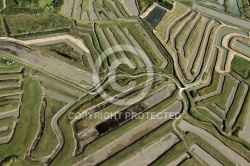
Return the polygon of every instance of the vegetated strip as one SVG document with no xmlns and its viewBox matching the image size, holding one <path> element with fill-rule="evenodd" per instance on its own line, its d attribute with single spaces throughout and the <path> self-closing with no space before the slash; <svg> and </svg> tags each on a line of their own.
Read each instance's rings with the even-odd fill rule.
<svg viewBox="0 0 250 166">
<path fill-rule="evenodd" d="M 167 151 L 177 143 L 181 140 L 173 133 L 169 133 L 160 140 L 146 148 L 136 154 L 131 158 L 127 160 L 118 166 L 138 165 L 149 165 L 165 152 Z"/>
<path fill-rule="evenodd" d="M 225 156 L 227 156 L 227 158 L 233 162 L 238 165 L 249 165 L 250 163 L 243 157 L 226 145 L 221 141 L 213 135 L 207 131 L 196 126 L 184 120 L 183 119 L 179 125 L 178 125 L 180 129 L 184 132 L 191 132 L 200 137 L 207 142 Z"/>
<path fill-rule="evenodd" d="M 109 119 L 106 120 L 99 124 L 94 127 L 91 127 L 83 132 L 79 137 L 77 140 L 77 147 L 75 153 L 77 155 L 83 152 L 84 149 L 86 145 L 92 142 L 98 138 L 99 137 L 113 130 L 123 124 L 127 122 L 139 114 L 144 112 L 149 109 L 158 104 L 167 98 L 171 96 L 176 88 L 175 85 L 171 84 L 159 92 L 156 93 L 147 98 L 140 102 L 135 104 L 120 112 L 115 115 Z"/>
<path fill-rule="evenodd" d="M 193 152 L 203 160 L 209 165 L 214 166 L 223 166 L 222 164 L 207 152 L 198 145 L 196 144 L 194 144 L 190 147 Z"/>
<path fill-rule="evenodd" d="M 101 149 L 84 159 L 75 165 L 76 166 L 89 165 L 97 165 L 104 160 L 108 158 L 119 151 L 123 149 L 131 144 L 157 128 L 168 121 L 169 119 L 173 118 L 173 115 L 171 115 L 167 118 L 155 119 L 151 119 L 143 123 L 121 137 L 117 139 L 113 142 L 107 145 Z M 170 107 L 158 114 L 163 115 L 160 113 L 165 113 L 170 112 L 180 113 L 182 109 L 182 103 L 183 102 L 179 101 L 175 103 Z"/>
</svg>

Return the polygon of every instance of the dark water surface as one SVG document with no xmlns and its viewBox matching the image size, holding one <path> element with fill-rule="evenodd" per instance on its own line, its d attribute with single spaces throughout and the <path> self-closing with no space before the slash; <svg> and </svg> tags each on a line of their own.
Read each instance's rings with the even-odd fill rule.
<svg viewBox="0 0 250 166">
<path fill-rule="evenodd" d="M 152 29 L 154 29 L 160 21 L 166 12 L 167 11 L 162 8 L 158 6 L 156 6 L 144 19 Z"/>
</svg>

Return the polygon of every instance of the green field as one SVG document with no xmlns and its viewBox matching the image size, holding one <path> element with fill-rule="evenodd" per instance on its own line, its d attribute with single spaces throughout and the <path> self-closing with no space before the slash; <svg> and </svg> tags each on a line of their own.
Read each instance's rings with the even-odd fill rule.
<svg viewBox="0 0 250 166">
<path fill-rule="evenodd" d="M 67 27 L 71 27 L 71 25 L 72 21 L 60 15 L 56 14 L 39 14 L 35 15 L 25 14 L 20 14 L 16 15 L 8 15 L 6 16 L 6 20 L 10 30 L 12 36 L 17 35 L 31 33 L 38 32 L 42 32 L 50 30 L 58 29 L 62 29 Z"/>
<path fill-rule="evenodd" d="M 197 144 L 217 161 L 226 166 L 235 165 L 232 156 L 227 156 L 204 137 L 208 133 L 198 135 L 192 130 L 186 130 L 179 125 L 182 120 L 206 131 L 244 158 L 250 162 L 250 143 L 238 133 L 246 129 L 250 105 L 250 64 L 247 52 L 237 50 L 232 44 L 236 41 L 249 45 L 250 43 L 248 31 L 227 26 L 219 21 L 199 13 L 191 8 L 198 1 L 186 0 L 136 0 L 141 15 L 154 3 L 158 3 L 162 7 L 166 7 L 167 11 L 154 29 L 149 27 L 142 17 L 129 16 L 124 9 L 132 4 L 119 0 L 6 0 L 7 7 L 0 12 L 1 23 L 0 30 L 0 37 L 7 36 L 14 39 L 29 40 L 41 38 L 45 40 L 50 37 L 68 35 L 78 40 L 73 41 L 74 46 L 65 39 L 57 43 L 50 42 L 26 46 L 32 49 L 52 57 L 58 66 L 53 66 L 53 62 L 35 57 L 36 63 L 31 63 L 33 56 L 25 57 L 28 50 L 17 51 L 21 45 L 0 41 L 0 74 L 0 166 L 10 165 L 19 166 L 40 166 L 44 165 L 53 166 L 71 166 L 88 159 L 88 164 L 104 166 L 116 166 L 120 164 L 146 149 L 150 147 L 150 153 L 155 153 L 159 150 L 151 147 L 171 132 L 179 138 L 179 142 L 164 151 L 159 151 L 159 155 L 147 165 L 152 166 L 165 166 L 179 159 L 182 155 L 186 154 L 190 156 L 179 163 L 180 166 L 190 166 L 211 165 L 191 149 L 192 145 Z M 183 109 L 178 114 L 164 124 L 151 122 L 149 117 L 137 115 L 131 119 L 124 117 L 118 117 L 119 113 L 128 111 L 134 113 L 140 113 L 144 111 L 145 115 L 157 115 L 179 101 Z M 138 49 L 123 50 L 107 55 L 99 66 L 95 66 L 100 55 L 109 48 L 118 45 L 129 45 Z M 131 99 L 136 100 L 134 105 L 117 105 L 111 101 L 122 98 L 126 104 Z M 93 71 L 99 68 L 100 84 L 92 83 Z M 224 71 L 219 68 L 222 56 L 229 57 Z M 148 74 L 144 59 L 149 59 L 152 64 L 152 71 Z M 117 142 L 121 137 L 125 140 L 129 138 L 124 136 L 134 131 L 134 138 L 128 141 Z M 153 82 L 148 92 L 141 91 L 146 82 Z M 103 148 L 115 142 L 115 147 L 106 153 Z M 240 0 L 239 4 L 242 14 L 244 6 L 247 0 Z M 2 139 L 14 133 L 10 141 L 6 143 Z M 139 101 L 133 97 L 145 94 L 144 98 Z M 140 131 L 134 130 L 142 127 L 146 123 L 149 127 Z M 172 110 L 166 113 L 171 116 L 179 110 Z M 225 3 L 228 13 L 230 0 L 226 0 Z M 82 44 L 86 46 L 90 52 L 82 50 Z M 113 69 L 112 64 L 116 59 L 117 68 Z M 92 155 L 97 152 L 103 152 L 103 156 Z M 80 119 L 76 119 L 83 113 L 89 113 Z M 47 68 L 46 63 L 51 63 L 53 69 Z M 126 87 L 120 92 L 116 86 Z M 124 63 L 131 62 L 135 69 Z M 0 0 L 0 10 L 4 6 Z M 144 53 L 145 57 L 135 57 Z M 208 1 L 219 4 L 217 0 Z M 223 82 L 219 82 L 220 78 L 225 78 Z M 110 101 L 105 97 L 114 97 Z M 16 112 L 19 107 L 20 117 Z M 101 114 L 106 117 L 95 117 Z M 65 62 L 58 65 L 57 61 Z M 132 87 L 132 81 L 137 83 Z M 148 75 L 152 77 L 147 81 Z M 173 89 L 167 85 L 173 85 Z"/>
</svg>

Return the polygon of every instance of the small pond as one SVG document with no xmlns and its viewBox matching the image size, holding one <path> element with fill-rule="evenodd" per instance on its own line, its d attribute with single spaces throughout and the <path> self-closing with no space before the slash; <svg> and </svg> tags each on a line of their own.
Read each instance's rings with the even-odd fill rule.
<svg viewBox="0 0 250 166">
<path fill-rule="evenodd" d="M 154 8 L 151 12 L 150 10 L 150 12 L 144 19 L 153 30 L 161 20 L 164 15 L 166 12 L 166 10 L 164 8 L 157 6 L 155 7 Z"/>
</svg>

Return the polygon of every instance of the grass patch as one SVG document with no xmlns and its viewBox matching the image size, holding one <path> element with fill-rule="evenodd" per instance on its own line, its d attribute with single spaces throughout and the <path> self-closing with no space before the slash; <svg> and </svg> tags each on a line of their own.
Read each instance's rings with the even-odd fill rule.
<svg viewBox="0 0 250 166">
<path fill-rule="evenodd" d="M 220 74 L 217 72 L 215 70 L 212 76 L 211 84 L 208 86 L 198 90 L 199 95 L 200 95 L 202 96 L 210 93 L 216 91 L 219 81 L 220 77 Z"/>
<path fill-rule="evenodd" d="M 178 2 L 185 5 L 189 7 L 192 7 L 193 5 L 193 0 L 177 0 Z"/>
<path fill-rule="evenodd" d="M 63 131 L 65 138 L 65 144 L 63 149 L 56 159 L 52 162 L 52 166 L 54 165 L 54 166 L 62 164 L 67 165 L 72 165 L 77 162 L 82 160 L 85 157 L 87 157 L 87 155 L 92 153 L 111 142 L 113 140 L 114 140 L 128 131 L 132 129 L 136 126 L 144 122 L 147 119 L 140 120 L 136 120 L 136 119 L 129 121 L 131 122 L 126 123 L 120 127 L 113 131 L 103 136 L 94 142 L 92 143 L 86 148 L 84 153 L 75 157 L 71 157 L 74 150 L 75 145 L 73 141 L 72 130 L 71 126 L 68 123 L 68 114 L 67 114 L 62 118 L 59 120 L 60 127 Z M 150 110 L 150 111 L 155 112 L 160 111 L 165 108 L 168 104 L 172 104 L 176 99 L 176 95 L 178 95 L 177 91 L 173 96 L 159 104 Z M 72 107 L 72 109 L 68 111 L 68 113 L 74 109 Z"/>
<path fill-rule="evenodd" d="M 154 0 L 141 0 L 137 1 L 138 3 L 139 9 L 141 13 L 145 12 L 147 9 L 148 8 L 154 3 Z"/>
<path fill-rule="evenodd" d="M 18 159 L 17 158 L 18 165 L 25 165 L 26 161 L 22 160 L 27 153 L 36 135 L 39 128 L 39 111 L 42 98 L 42 91 L 40 86 L 38 82 L 35 78 L 31 76 L 27 76 L 24 81 L 24 85 L 23 90 L 24 91 L 22 104 L 20 112 L 20 117 L 18 123 L 16 127 L 14 136 L 10 143 L 8 144 L 0 145 L 0 160 L 2 160 L 9 156 L 14 155 L 16 155 Z"/>
<path fill-rule="evenodd" d="M 184 154 L 187 150 L 183 141 L 182 141 L 178 143 L 171 148 L 171 149 L 167 151 L 155 161 L 150 165 L 153 166 L 167 166 L 165 165 L 170 164 L 171 161 L 174 161 L 178 159 L 179 157 L 180 156 Z"/>
<path fill-rule="evenodd" d="M 243 96 L 245 89 L 244 83 L 241 82 L 239 85 L 239 87 L 236 94 L 234 101 L 234 103 L 229 110 L 226 116 L 226 118 L 225 118 L 227 123 L 226 124 L 227 129 L 230 129 L 229 126 L 230 123 L 236 115 L 236 112 L 239 106 L 240 108 L 240 105 L 239 105 L 241 101 L 242 98 L 243 100 Z"/>
<path fill-rule="evenodd" d="M 235 56 L 232 62 L 231 68 L 232 69 L 230 70 L 235 72 L 245 79 L 247 79 L 250 75 L 250 61 L 247 60 L 238 56 Z"/>
<path fill-rule="evenodd" d="M 248 92 L 246 99 L 243 105 L 243 107 L 237 118 L 235 125 L 233 126 L 233 130 L 237 129 L 237 127 L 240 127 L 238 128 L 243 129 L 243 127 L 244 127 L 248 116 L 250 105 L 250 92 Z"/>
<path fill-rule="evenodd" d="M 119 164 L 135 155 L 139 152 L 143 150 L 154 143 L 155 143 L 166 135 L 170 132 L 171 132 L 175 131 L 173 130 L 171 121 L 169 121 L 155 130 L 150 133 L 132 144 L 126 148 L 116 154 L 107 160 L 100 164 L 100 166 L 101 166 L 119 165 Z M 186 147 L 184 146 L 183 146 L 184 148 Z"/>
<path fill-rule="evenodd" d="M 42 13 L 44 14 L 38 14 L 34 15 L 28 14 L 8 15 L 5 17 L 10 30 L 12 36 L 15 35 L 25 34 L 30 33 L 39 32 L 43 32 L 49 30 L 56 29 L 60 29 L 68 27 L 71 27 L 72 21 L 60 15 L 56 14 L 48 14 Z"/>
<path fill-rule="evenodd" d="M 50 97 L 46 96 L 47 104 L 47 106 L 45 112 L 45 125 L 44 132 L 40 141 L 35 151 L 32 152 L 32 156 L 33 155 L 36 157 L 44 157 L 49 155 L 53 152 L 57 145 L 59 143 L 56 135 L 51 125 L 52 118 L 56 115 L 55 114 L 66 104 Z"/>
<path fill-rule="evenodd" d="M 207 107 L 212 111 L 217 114 L 220 118 L 224 119 L 224 115 L 214 106 L 211 104 L 215 103 L 221 108 L 224 110 L 226 110 L 226 105 L 228 98 L 230 95 L 232 89 L 236 84 L 233 79 L 229 76 L 226 76 L 225 79 L 225 81 L 223 85 L 222 93 L 220 95 L 214 96 L 205 100 L 198 102 L 198 105 L 201 106 Z"/>
</svg>

